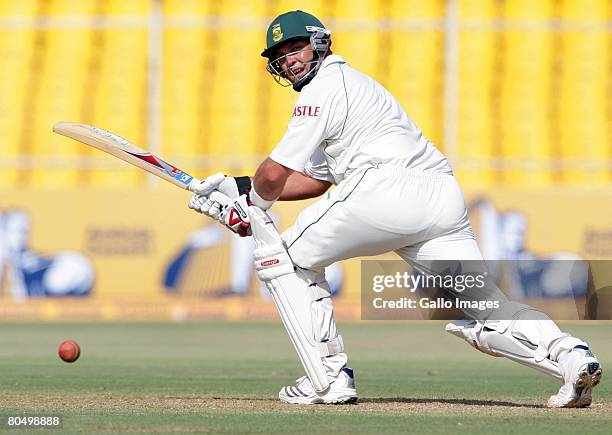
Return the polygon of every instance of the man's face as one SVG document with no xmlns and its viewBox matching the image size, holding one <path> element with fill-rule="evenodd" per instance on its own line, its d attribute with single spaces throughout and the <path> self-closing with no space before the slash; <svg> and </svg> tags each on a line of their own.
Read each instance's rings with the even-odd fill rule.
<svg viewBox="0 0 612 435">
<path fill-rule="evenodd" d="M 296 40 L 292 41 L 289 41 L 278 48 L 275 53 L 275 58 L 277 58 L 279 66 L 287 79 L 294 83 L 306 74 L 311 68 L 311 62 L 313 59 L 313 52 L 310 43 L 305 40 Z"/>
</svg>

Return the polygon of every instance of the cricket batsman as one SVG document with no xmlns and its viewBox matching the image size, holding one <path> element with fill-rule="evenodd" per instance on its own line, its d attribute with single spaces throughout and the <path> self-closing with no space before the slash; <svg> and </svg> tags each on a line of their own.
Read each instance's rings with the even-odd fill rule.
<svg viewBox="0 0 612 435">
<path fill-rule="evenodd" d="M 287 131 L 267 159 L 261 163 L 253 177 L 232 177 L 216 174 L 204 179 L 196 188 L 188 207 L 216 219 L 241 236 L 253 235 L 256 243 L 254 258 L 258 276 L 269 290 L 305 371 L 295 385 L 282 387 L 278 395 L 281 401 L 295 404 L 348 403 L 358 400 L 353 371 L 348 366 L 348 357 L 334 320 L 329 288 L 324 275 L 325 267 L 339 260 L 394 251 L 417 270 L 427 270 L 438 260 L 483 261 L 467 216 L 463 194 L 444 155 L 427 139 L 389 92 L 372 78 L 352 68 L 342 56 L 332 53 L 331 32 L 313 15 L 298 10 L 285 13 L 274 19 L 267 30 L 266 46 L 261 55 L 267 59 L 267 69 L 278 83 L 299 93 Z M 561 331 L 547 315 L 528 306 L 506 300 L 498 288 L 487 289 L 505 303 L 483 315 L 466 312 L 467 319 L 448 324 L 445 330 L 463 339 L 484 353 L 508 358 L 559 379 L 563 385 L 548 401 L 549 407 L 586 407 L 592 403 L 592 390 L 601 380 L 602 368 L 586 342 Z M 293 225 L 280 236 L 265 213 L 276 201 L 298 200 L 321 197 L 301 212 Z"/>
</svg>

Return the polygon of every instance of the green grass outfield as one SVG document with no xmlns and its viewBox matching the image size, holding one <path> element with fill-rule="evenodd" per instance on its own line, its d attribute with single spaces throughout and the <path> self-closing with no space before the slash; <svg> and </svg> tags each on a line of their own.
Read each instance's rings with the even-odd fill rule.
<svg viewBox="0 0 612 435">
<path fill-rule="evenodd" d="M 356 376 L 361 401 L 355 405 L 293 406 L 279 403 L 275 396 L 280 388 L 302 374 L 281 324 L 195 323 L 165 324 L 0 324 L 0 414 L 27 413 L 60 413 L 64 419 L 63 432 L 197 432 L 400 433 L 585 433 L 612 433 L 612 382 L 605 377 L 596 391 L 594 403 L 590 409 L 547 409 L 542 406 L 558 387 L 557 381 L 501 358 L 493 358 L 473 350 L 464 342 L 444 332 L 442 323 L 371 323 L 340 325 Z M 585 324 L 565 324 L 562 328 L 588 340 L 605 368 L 612 367 L 612 324 Z M 56 355 L 57 344 L 66 337 L 76 339 L 82 346 L 82 357 L 72 365 L 62 362 Z"/>
</svg>

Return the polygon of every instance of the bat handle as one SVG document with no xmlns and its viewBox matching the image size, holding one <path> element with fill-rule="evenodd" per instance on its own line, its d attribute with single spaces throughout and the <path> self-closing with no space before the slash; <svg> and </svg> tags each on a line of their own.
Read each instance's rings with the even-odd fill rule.
<svg viewBox="0 0 612 435">
<path fill-rule="evenodd" d="M 188 187 L 187 185 L 187 190 L 191 192 L 194 192 L 194 190 L 193 190 L 196 185 L 200 184 L 202 180 L 198 179 L 194 177 L 189 183 Z"/>
</svg>

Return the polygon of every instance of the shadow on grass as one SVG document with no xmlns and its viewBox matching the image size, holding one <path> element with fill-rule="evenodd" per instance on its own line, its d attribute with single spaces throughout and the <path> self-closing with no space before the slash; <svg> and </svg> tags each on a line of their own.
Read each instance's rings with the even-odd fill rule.
<svg viewBox="0 0 612 435">
<path fill-rule="evenodd" d="M 452 404 L 478 406 L 498 406 L 507 407 L 530 408 L 545 408 L 545 406 L 540 404 L 534 404 L 518 403 L 506 401 L 486 400 L 464 399 L 423 398 L 413 398 L 396 397 L 392 398 L 360 398 L 358 403 L 402 403 L 425 404 Z"/>
<path fill-rule="evenodd" d="M 412 404 L 449 404 L 475 406 L 496 406 L 505 407 L 526 408 L 541 409 L 547 407 L 541 404 L 523 403 L 519 403 L 507 401 L 466 399 L 423 398 L 392 397 L 390 398 L 359 398 L 356 403 L 350 403 L 346 405 L 372 404 L 376 403 L 383 404 L 401 403 Z M 269 402 L 280 402 L 279 399 L 273 398 L 239 397 L 210 397 L 214 400 L 258 401 Z"/>
</svg>

